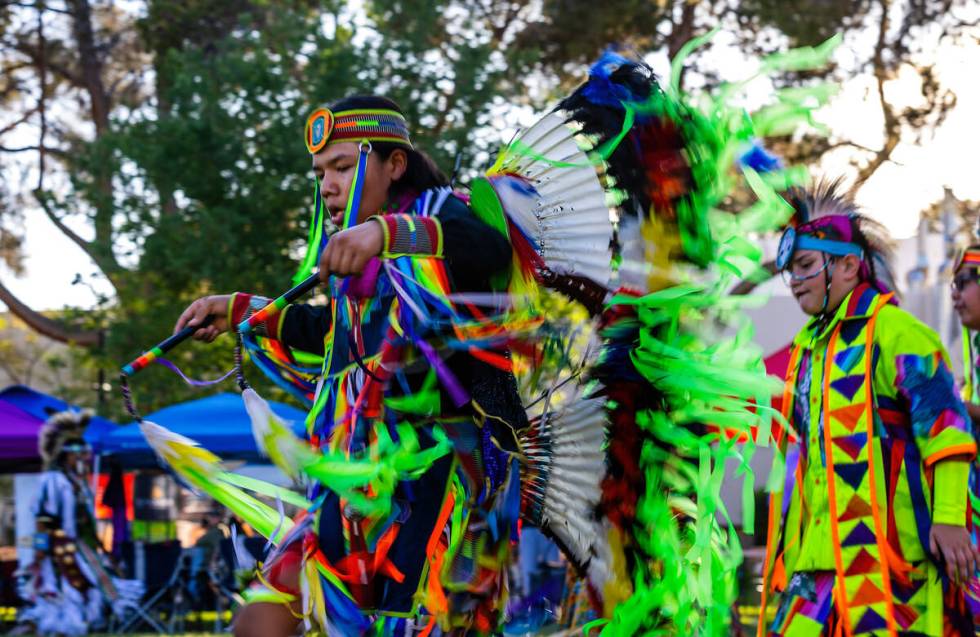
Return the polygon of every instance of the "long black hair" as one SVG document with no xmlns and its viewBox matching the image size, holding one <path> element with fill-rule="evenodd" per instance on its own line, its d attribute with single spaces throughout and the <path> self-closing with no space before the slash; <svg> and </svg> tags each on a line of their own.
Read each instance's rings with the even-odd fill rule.
<svg viewBox="0 0 980 637">
<path fill-rule="evenodd" d="M 393 142 L 372 142 L 372 151 L 382 160 L 386 160 L 394 150 L 401 150 L 407 153 L 407 167 L 405 173 L 396 181 L 391 184 L 388 195 L 389 199 L 393 200 L 407 194 L 416 195 L 427 189 L 449 185 L 449 180 L 428 155 L 421 151 Z M 353 95 L 329 104 L 329 109 L 333 112 L 360 109 L 382 109 L 391 110 L 404 114 L 400 106 L 391 99 L 374 95 Z"/>
</svg>

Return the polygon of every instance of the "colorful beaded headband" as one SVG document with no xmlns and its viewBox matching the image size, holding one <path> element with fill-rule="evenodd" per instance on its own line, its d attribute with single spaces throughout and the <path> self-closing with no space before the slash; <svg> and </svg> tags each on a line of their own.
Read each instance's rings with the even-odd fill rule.
<svg viewBox="0 0 980 637">
<path fill-rule="evenodd" d="M 953 271 L 954 273 L 963 267 L 969 267 L 980 268 L 980 246 L 970 246 L 963 251 L 956 263 L 956 266 Z"/>
<path fill-rule="evenodd" d="M 305 132 L 305 140 L 307 148 L 311 154 L 315 154 L 329 144 L 345 142 L 387 142 L 401 144 L 412 149 L 407 123 L 404 117 L 396 111 L 384 109 L 368 109 L 350 110 L 334 113 L 326 108 L 320 108 L 313 112 L 307 120 Z"/>
</svg>

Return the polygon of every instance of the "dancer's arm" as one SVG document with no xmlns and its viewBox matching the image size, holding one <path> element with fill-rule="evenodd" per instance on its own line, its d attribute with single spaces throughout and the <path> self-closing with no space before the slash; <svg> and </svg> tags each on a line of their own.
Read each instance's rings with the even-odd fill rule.
<svg viewBox="0 0 980 637">
<path fill-rule="evenodd" d="M 339 232 L 331 237 L 319 260 L 319 267 L 322 279 L 332 275 L 344 276 L 361 273 L 372 257 L 391 258 L 402 256 L 412 256 L 444 258 L 457 290 L 487 290 L 490 276 L 505 269 L 511 263 L 511 248 L 506 237 L 479 219 L 465 203 L 454 197 L 448 197 L 437 216 L 427 217 L 405 214 L 378 215 L 359 225 Z"/>
<path fill-rule="evenodd" d="M 890 307 L 883 308 L 875 334 L 881 351 L 877 368 L 878 382 L 891 384 L 908 415 L 910 431 L 925 466 L 930 467 L 943 460 L 950 459 L 970 461 L 976 456 L 977 450 L 967 410 L 957 391 L 948 356 L 937 334 L 910 314 Z"/>
<path fill-rule="evenodd" d="M 457 291 L 489 291 L 489 277 L 504 270 L 511 264 L 511 247 L 506 237 L 483 221 L 462 201 L 453 195 L 446 199 L 436 216 L 428 217 L 400 214 L 382 215 L 371 218 L 383 232 L 382 243 L 379 253 L 382 259 L 406 255 L 443 258 Z"/>
<path fill-rule="evenodd" d="M 457 290 L 487 290 L 490 276 L 506 269 L 511 261 L 511 249 L 507 238 L 481 220 L 460 200 L 450 196 L 437 217 L 420 217 L 404 215 L 386 215 L 373 217 L 367 222 L 335 234 L 328 243 L 319 261 L 322 276 L 360 274 L 373 256 L 390 257 L 407 255 L 443 257 Z M 181 314 L 174 328 L 174 334 L 187 326 L 200 324 L 208 316 L 212 317 L 211 324 L 194 332 L 193 339 L 210 342 L 269 301 L 263 297 L 238 293 L 231 295 L 213 295 L 196 300 Z M 256 331 L 261 335 L 280 340 L 291 347 L 314 353 L 322 353 L 324 336 L 329 326 L 329 314 L 325 308 L 305 305 L 292 305 L 259 326 Z"/>
<path fill-rule="evenodd" d="M 966 408 L 968 413 L 975 428 L 980 429 L 980 405 L 975 404 L 970 402 L 966 402 Z"/>
<path fill-rule="evenodd" d="M 934 473 L 933 523 L 930 532 L 930 550 L 935 556 L 945 558 L 947 576 L 954 581 L 965 582 L 972 576 L 980 561 L 980 553 L 974 545 L 966 528 L 967 508 L 966 504 L 969 485 L 970 462 L 966 460 L 951 458 L 936 463 Z"/>
<path fill-rule="evenodd" d="M 489 289 L 489 279 L 492 275 L 503 271 L 512 264 L 512 251 L 509 241 L 504 235 L 481 220 L 471 209 L 458 199 L 451 196 L 437 216 L 442 228 L 444 248 L 444 256 L 448 270 L 458 291 L 477 291 Z"/>
<path fill-rule="evenodd" d="M 326 307 L 299 304 L 289 306 L 255 327 L 256 334 L 281 341 L 290 347 L 316 354 L 323 354 L 323 339 L 329 327 L 330 315 Z M 219 335 L 229 329 L 229 325 L 236 325 L 256 311 L 269 303 L 270 299 L 261 296 L 242 293 L 214 295 L 195 300 L 181 315 L 174 328 L 175 333 L 186 326 L 200 324 L 208 315 L 212 319 L 209 325 L 196 331 L 193 336 L 196 340 L 211 342 Z"/>
<path fill-rule="evenodd" d="M 933 469 L 933 489 L 932 524 L 928 549 L 946 561 L 947 576 L 965 581 L 972 574 L 980 557 L 972 545 L 966 526 L 966 507 L 968 496 L 968 467 L 976 455 L 977 449 L 967 411 L 957 392 L 948 357 L 936 333 L 906 313 L 895 313 L 887 330 L 879 331 L 882 366 L 908 410 L 911 431 L 925 466 Z"/>
</svg>

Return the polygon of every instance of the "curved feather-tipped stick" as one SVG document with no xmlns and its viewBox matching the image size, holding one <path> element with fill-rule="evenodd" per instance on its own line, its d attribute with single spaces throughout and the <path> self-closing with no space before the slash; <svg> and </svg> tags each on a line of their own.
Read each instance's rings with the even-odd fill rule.
<svg viewBox="0 0 980 637">
<path fill-rule="evenodd" d="M 319 281 L 319 274 L 315 272 L 308 277 L 244 321 L 237 327 L 238 331 L 244 334 L 249 332 L 254 326 L 279 312 L 288 304 L 307 293 L 316 287 Z M 186 340 L 196 331 L 210 324 L 213 320 L 213 316 L 207 316 L 200 325 L 188 326 L 171 336 L 122 367 L 121 371 L 124 376 L 132 376 L 146 367 L 167 352 Z"/>
<path fill-rule="evenodd" d="M 129 363 L 121 368 L 121 373 L 125 376 L 131 376 L 143 369 L 159 358 L 165 353 L 172 349 L 184 341 L 196 331 L 210 324 L 212 320 L 212 316 L 207 316 L 200 325 L 188 326 L 164 340 Z"/>
</svg>

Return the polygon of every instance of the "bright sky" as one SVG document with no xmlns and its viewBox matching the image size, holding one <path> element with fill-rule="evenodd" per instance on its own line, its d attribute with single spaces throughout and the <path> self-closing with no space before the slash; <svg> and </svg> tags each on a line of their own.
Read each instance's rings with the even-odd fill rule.
<svg viewBox="0 0 980 637">
<path fill-rule="evenodd" d="M 980 200 L 980 169 L 975 161 L 980 146 L 980 126 L 976 115 L 980 112 L 980 85 L 976 80 L 980 59 L 980 46 L 975 42 L 968 46 L 944 46 L 936 51 L 936 67 L 941 83 L 956 94 L 958 103 L 935 135 L 921 144 L 904 143 L 897 147 L 890 162 L 881 167 L 859 193 L 858 200 L 866 210 L 888 226 L 897 239 L 915 235 L 919 211 L 943 197 L 943 185 L 949 185 L 958 199 Z M 849 83 L 823 118 L 832 127 L 857 142 L 873 148 L 880 146 L 881 122 L 875 92 L 866 99 L 867 91 L 877 91 L 869 78 L 862 78 Z M 918 83 L 906 75 L 889 85 L 891 98 L 901 105 L 918 103 Z M 845 170 L 853 151 L 843 150 L 825 162 L 825 168 L 829 174 Z"/>
<path fill-rule="evenodd" d="M 980 147 L 980 125 L 976 122 L 980 108 L 980 84 L 976 80 L 976 70 L 980 68 L 980 45 L 975 43 L 958 45 L 946 44 L 935 51 L 936 70 L 943 85 L 953 90 L 959 99 L 956 107 L 932 139 L 924 139 L 922 144 L 905 142 L 894 151 L 893 161 L 883 166 L 859 193 L 859 201 L 868 212 L 885 223 L 898 239 L 915 234 L 919 211 L 942 197 L 944 185 L 949 185 L 959 199 L 980 199 L 980 173 L 974 159 Z M 24 301 L 36 309 L 53 309 L 67 306 L 92 306 L 96 300 L 92 290 L 83 285 L 70 285 L 77 272 L 96 288 L 107 293 L 111 290 L 105 281 L 91 275 L 98 270 L 80 250 L 66 238 L 37 210 L 26 211 L 26 275 L 18 278 L 0 265 L 0 280 Z M 819 117 L 844 137 L 872 148 L 880 146 L 881 123 L 872 77 L 859 76 L 847 83 L 832 104 Z M 903 103 L 917 103 L 918 82 L 913 73 L 889 84 L 890 96 Z M 851 149 L 842 149 L 826 159 L 822 172 L 828 175 L 853 172 L 847 162 L 858 155 Z M 76 228 L 85 237 L 88 233 L 86 228 Z M 655 70 L 665 71 L 654 61 Z"/>
</svg>

